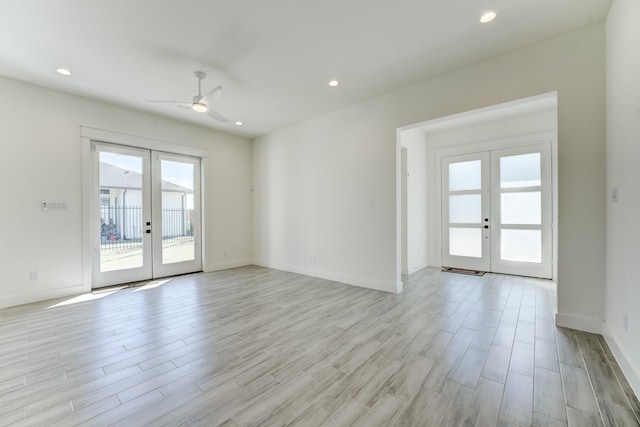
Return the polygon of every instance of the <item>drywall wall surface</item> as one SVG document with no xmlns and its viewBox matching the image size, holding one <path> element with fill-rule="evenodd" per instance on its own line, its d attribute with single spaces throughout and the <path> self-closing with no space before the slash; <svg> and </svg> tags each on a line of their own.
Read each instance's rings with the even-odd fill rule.
<svg viewBox="0 0 640 427">
<path fill-rule="evenodd" d="M 427 251 L 427 244 L 428 240 L 427 229 L 427 146 L 425 134 L 419 128 L 401 132 L 401 145 L 407 149 L 407 194 L 406 207 L 407 215 L 406 219 L 407 225 L 407 269 L 408 275 L 428 266 Z"/>
<path fill-rule="evenodd" d="M 602 322 L 604 312 L 604 125 L 604 25 L 598 24 L 509 54 L 498 57 L 270 134 L 254 140 L 254 257 L 257 263 L 290 270 L 347 279 L 350 283 L 393 290 L 400 276 L 396 253 L 401 232 L 397 226 L 396 197 L 396 129 L 419 122 L 554 91 L 558 91 L 559 205 L 559 312 L 571 319 Z"/>
<path fill-rule="evenodd" d="M 46 89 L 0 77 L 0 116 L 2 123 L 0 127 L 0 172 L 3 184 L 3 198 L 0 213 L 3 241 L 0 247 L 0 307 L 80 293 L 90 289 L 83 281 L 82 188 L 82 151 L 81 126 L 90 127 L 205 149 L 209 151 L 208 174 L 204 183 L 206 189 L 205 250 L 204 269 L 251 263 L 251 142 L 245 139 L 174 121 Z M 42 211 L 39 203 L 44 200 L 67 201 L 67 210 Z M 31 271 L 37 271 L 37 279 L 31 280 Z"/>
<path fill-rule="evenodd" d="M 396 288 L 395 217 L 396 202 L 383 196 L 395 195 L 395 128 L 391 121 L 385 126 L 386 138 L 378 135 L 379 127 L 363 128 L 359 125 L 368 121 L 368 111 L 352 112 L 335 128 L 333 117 L 325 117 L 261 138 L 254 142 L 254 236 L 257 231 L 260 237 L 254 241 L 254 261 L 258 264 L 393 292 Z M 394 228 L 379 227 L 380 224 L 392 224 Z M 371 165 L 378 166 L 374 174 L 371 170 Z"/>
<path fill-rule="evenodd" d="M 637 224 L 640 217 L 640 199 L 638 195 L 640 148 L 640 51 L 640 3 L 633 0 L 614 0 L 606 22 L 607 55 L 606 62 L 606 82 L 607 104 L 606 110 L 607 130 L 607 146 L 606 155 L 607 169 L 606 206 L 606 324 L 605 333 L 636 393 L 640 393 L 640 292 L 638 284 L 638 261 L 640 257 L 640 229 Z M 617 188 L 618 201 L 613 200 L 613 188 Z"/>
<path fill-rule="evenodd" d="M 477 124 L 453 127 L 445 130 L 428 132 L 430 149 L 434 150 L 447 147 L 464 145 L 510 138 L 523 135 L 557 130 L 557 112 L 556 107 L 542 110 L 527 112 L 498 119 L 488 120 Z"/>
</svg>

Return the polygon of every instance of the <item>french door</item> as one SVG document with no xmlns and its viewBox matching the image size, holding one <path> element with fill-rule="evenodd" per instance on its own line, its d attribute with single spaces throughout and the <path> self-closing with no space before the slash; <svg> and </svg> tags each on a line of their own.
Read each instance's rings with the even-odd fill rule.
<svg viewBox="0 0 640 427">
<path fill-rule="evenodd" d="M 95 202 L 92 207 L 92 284 L 94 288 L 198 271 L 202 269 L 201 254 L 200 211 L 200 159 L 179 155 L 104 143 L 92 142 L 93 170 L 93 193 Z"/>
<path fill-rule="evenodd" d="M 496 150 L 442 158 L 442 265 L 448 267 L 548 278 L 552 278 L 552 236 L 551 151 L 550 144 L 536 144 L 538 145 Z"/>
</svg>

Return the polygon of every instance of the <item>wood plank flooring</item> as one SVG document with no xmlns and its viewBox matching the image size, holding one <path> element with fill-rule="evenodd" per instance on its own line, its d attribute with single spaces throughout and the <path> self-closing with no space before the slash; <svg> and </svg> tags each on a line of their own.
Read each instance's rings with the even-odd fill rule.
<svg viewBox="0 0 640 427">
<path fill-rule="evenodd" d="M 548 281 L 492 274 L 478 277 L 445 273 L 428 268 L 406 278 L 403 294 L 395 295 L 253 266 L 220 272 L 177 277 L 164 284 L 95 295 L 93 300 L 63 299 L 0 310 L 0 426 L 105 426 L 216 426 L 626 426 L 639 425 L 640 405 L 602 337 L 553 326 L 554 285 Z"/>
</svg>

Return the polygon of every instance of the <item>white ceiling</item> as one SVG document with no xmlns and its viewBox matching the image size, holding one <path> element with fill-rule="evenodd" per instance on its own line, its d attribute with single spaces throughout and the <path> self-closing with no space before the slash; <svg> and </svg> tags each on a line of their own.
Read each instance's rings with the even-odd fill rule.
<svg viewBox="0 0 640 427">
<path fill-rule="evenodd" d="M 226 0 L 0 0 L 0 75 L 67 92 L 145 111 L 248 137 L 254 137 L 427 79 L 434 76 L 604 20 L 612 0 Z M 221 84 L 224 88 L 224 97 L 214 108 L 234 121 L 241 120 L 246 125 L 221 124 L 206 116 L 168 104 L 153 104 L 150 99 L 172 99 L 189 101 L 197 91 L 197 81 L 193 76 L 194 70 L 205 70 L 209 75 L 203 83 L 203 93 Z M 479 24 L 480 13 L 488 9 L 497 9 L 500 15 L 488 25 Z M 54 70 L 65 66 L 73 72 L 71 77 L 60 76 Z M 327 81 L 335 78 L 341 82 L 337 88 L 330 88 Z"/>
</svg>

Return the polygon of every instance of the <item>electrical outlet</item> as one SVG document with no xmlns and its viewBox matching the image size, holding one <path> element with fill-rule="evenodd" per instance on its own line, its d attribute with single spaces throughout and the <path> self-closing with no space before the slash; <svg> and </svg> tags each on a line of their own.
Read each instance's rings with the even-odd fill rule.
<svg viewBox="0 0 640 427">
<path fill-rule="evenodd" d="M 39 271 L 37 270 L 31 270 L 30 273 L 30 280 L 34 281 L 39 279 Z"/>
<path fill-rule="evenodd" d="M 623 327 L 626 331 L 628 328 L 628 313 L 624 312 L 626 313 L 623 313 Z"/>
</svg>

